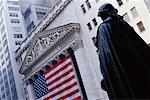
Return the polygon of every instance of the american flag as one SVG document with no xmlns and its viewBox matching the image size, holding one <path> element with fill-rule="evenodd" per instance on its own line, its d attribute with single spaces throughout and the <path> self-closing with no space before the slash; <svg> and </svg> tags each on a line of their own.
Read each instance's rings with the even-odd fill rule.
<svg viewBox="0 0 150 100">
<path fill-rule="evenodd" d="M 37 99 L 47 94 L 48 93 L 49 93 L 48 89 L 45 78 L 44 74 L 42 74 L 42 75 L 38 77 L 38 78 L 33 81 L 34 91 L 35 91 L 36 99 Z"/>
<path fill-rule="evenodd" d="M 83 98 L 77 77 L 76 76 L 76 72 L 75 72 L 73 64 L 71 59 L 70 56 L 67 56 L 56 64 L 48 69 L 44 74 L 44 75 L 39 76 L 33 83 L 34 83 L 34 89 L 36 96 L 37 99 L 50 100 L 81 100 Z"/>
</svg>

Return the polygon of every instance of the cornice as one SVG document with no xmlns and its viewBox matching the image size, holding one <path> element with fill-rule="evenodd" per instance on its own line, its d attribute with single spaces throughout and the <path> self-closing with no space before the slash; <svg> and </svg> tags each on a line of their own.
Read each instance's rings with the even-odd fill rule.
<svg viewBox="0 0 150 100">
<path fill-rule="evenodd" d="M 41 58 L 45 56 L 43 55 L 46 55 L 46 53 L 49 53 L 56 49 L 63 41 L 69 40 L 69 38 L 67 38 L 73 34 L 73 33 L 78 32 L 79 34 L 80 29 L 80 25 L 76 23 L 72 23 L 49 30 L 48 30 L 41 32 L 33 37 L 32 42 L 33 43 L 31 43 L 24 60 L 21 67 L 20 72 L 21 73 L 23 73 L 25 70 L 34 65 L 43 59 Z M 61 49 L 60 47 L 59 49 Z"/>
<path fill-rule="evenodd" d="M 61 6 L 57 7 L 55 6 L 51 9 L 50 10 L 44 17 L 41 21 L 29 34 L 26 39 L 22 42 L 20 46 L 16 51 L 16 60 L 20 58 L 21 54 L 28 48 L 32 41 L 31 40 L 33 36 L 33 35 L 37 34 L 42 31 L 46 29 L 57 17 L 58 15 L 59 17 L 59 15 L 67 6 L 71 1 L 74 1 L 72 0 L 64 0 L 66 1 L 62 0 L 61 1 L 60 3 L 59 1 L 59 5 Z M 22 45 L 25 44 L 24 46 Z"/>
<path fill-rule="evenodd" d="M 52 62 L 53 60 L 58 61 L 60 60 L 59 57 L 60 54 L 66 55 L 67 57 L 68 53 L 67 50 L 68 48 L 72 48 L 73 50 L 74 51 L 75 51 L 80 48 L 83 47 L 82 41 L 78 38 L 76 38 L 76 39 L 71 42 L 72 43 L 67 44 L 67 46 L 64 44 L 61 45 L 62 49 L 61 47 L 61 50 L 57 51 L 57 54 L 56 52 L 51 55 L 52 56 L 48 56 L 48 60 L 43 63 L 41 63 L 37 66 L 31 67 L 24 71 L 25 79 L 26 80 L 31 79 L 29 78 L 33 78 L 34 80 L 34 75 L 38 75 L 39 73 L 39 71 L 44 70 L 42 71 L 46 70 L 45 67 L 45 66 L 49 65 L 47 66 L 52 66 L 53 65 Z M 46 55 L 43 56 L 46 57 Z"/>
</svg>

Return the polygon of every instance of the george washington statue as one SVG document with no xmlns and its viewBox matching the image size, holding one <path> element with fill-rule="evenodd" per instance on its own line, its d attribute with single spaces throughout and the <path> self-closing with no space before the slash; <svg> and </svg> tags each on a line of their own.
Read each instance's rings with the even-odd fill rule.
<svg viewBox="0 0 150 100">
<path fill-rule="evenodd" d="M 103 21 L 98 28 L 97 32 L 97 36 L 96 38 L 97 40 L 96 45 L 98 49 L 100 62 L 100 68 L 103 76 L 103 80 L 101 81 L 101 85 L 104 90 L 107 91 L 108 95 L 110 99 L 150 99 L 150 49 L 148 45 L 143 41 L 129 24 L 124 21 L 122 17 L 117 14 L 117 9 L 114 8 L 111 4 L 107 3 L 108 4 L 103 4 L 99 9 L 98 13 L 98 17 L 99 15 Z"/>
</svg>

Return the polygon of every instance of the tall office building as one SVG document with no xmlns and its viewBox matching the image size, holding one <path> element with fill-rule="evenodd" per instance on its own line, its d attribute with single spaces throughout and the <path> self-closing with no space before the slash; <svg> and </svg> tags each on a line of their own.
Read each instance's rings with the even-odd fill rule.
<svg viewBox="0 0 150 100">
<path fill-rule="evenodd" d="M 25 22 L 25 27 L 28 34 L 31 30 L 32 32 L 33 27 L 34 29 L 36 25 L 37 27 L 37 25 L 41 20 L 47 12 L 51 7 L 52 6 L 50 1 L 42 0 L 20 0 L 21 8 L 22 12 Z"/>
<path fill-rule="evenodd" d="M 108 2 L 115 6 L 118 10 L 120 15 L 122 15 L 127 22 L 132 25 L 136 32 L 148 43 L 150 43 L 150 37 L 148 33 L 150 33 L 149 23 L 150 19 L 150 14 L 148 9 L 144 1 L 142 0 L 135 1 L 131 0 L 56 0 L 60 3 L 56 3 L 55 0 L 50 0 L 52 6 L 42 20 L 30 31 L 28 36 L 24 40 L 16 51 L 16 59 L 20 68 L 19 72 L 24 75 L 24 81 L 25 97 L 30 100 L 47 98 L 50 99 L 63 99 L 67 98 L 71 99 L 78 98 L 78 99 L 87 98 L 90 100 L 108 100 L 106 92 L 101 89 L 100 80 L 101 82 L 102 76 L 100 70 L 98 56 L 93 41 L 96 35 L 98 25 L 102 22 L 101 18 L 97 17 L 97 14 L 99 6 L 107 2 Z"/>
<path fill-rule="evenodd" d="M 24 30 L 24 25 L 21 12 L 20 7 L 18 0 L 0 0 L 0 100 L 20 100 L 25 97 L 23 97 L 22 79 L 20 74 L 19 73 L 19 68 L 17 65 L 15 58 L 15 52 L 16 48 L 18 48 L 22 40 L 23 40 L 25 36 L 26 38 Z"/>
</svg>

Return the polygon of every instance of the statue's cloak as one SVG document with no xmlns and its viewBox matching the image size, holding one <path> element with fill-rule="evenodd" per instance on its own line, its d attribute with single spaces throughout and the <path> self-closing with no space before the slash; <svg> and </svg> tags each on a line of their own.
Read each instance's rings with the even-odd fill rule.
<svg viewBox="0 0 150 100">
<path fill-rule="evenodd" d="M 139 37 L 132 27 L 125 22 L 122 18 L 118 17 L 109 17 L 99 26 L 97 34 L 97 46 L 99 50 L 99 54 L 100 64 L 101 71 L 104 78 L 101 83 L 103 89 L 107 91 L 110 98 L 113 99 L 132 99 L 130 98 L 137 99 L 150 99 L 150 49 L 148 45 L 144 42 L 144 40 Z"/>
</svg>

